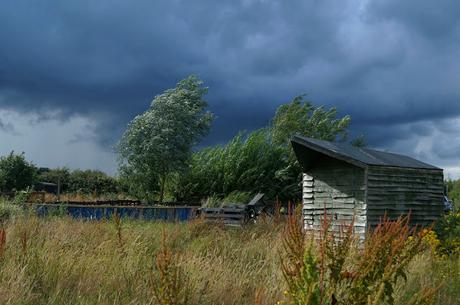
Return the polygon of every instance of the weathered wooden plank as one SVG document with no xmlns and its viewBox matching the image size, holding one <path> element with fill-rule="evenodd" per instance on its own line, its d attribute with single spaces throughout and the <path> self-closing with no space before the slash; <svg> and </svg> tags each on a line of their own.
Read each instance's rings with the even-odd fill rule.
<svg viewBox="0 0 460 305">
<path fill-rule="evenodd" d="M 207 218 L 214 218 L 231 219 L 241 219 L 245 217 L 245 215 L 243 214 L 205 214 L 204 217 Z"/>
<path fill-rule="evenodd" d="M 311 178 L 307 185 L 304 179 L 303 190 L 303 204 L 304 223 L 306 228 L 310 227 L 316 230 L 321 227 L 321 220 L 324 216 L 324 212 L 331 213 L 335 215 L 332 220 L 333 224 L 333 228 L 338 228 L 344 222 L 350 223 L 354 218 L 362 226 L 361 231 L 365 231 L 366 215 L 364 203 L 365 199 L 364 193 L 365 189 L 364 182 L 364 170 L 342 162 L 333 162 L 327 166 L 323 166 L 312 169 L 308 174 Z"/>
<path fill-rule="evenodd" d="M 381 219 L 385 213 L 393 219 L 411 212 L 411 224 L 417 224 L 422 225 L 430 223 L 442 213 L 443 180 L 442 171 L 436 170 L 399 169 L 389 168 L 375 168 L 373 167 L 369 169 L 368 182 L 367 208 L 368 222 L 369 226 L 375 226 Z"/>
<path fill-rule="evenodd" d="M 321 207 L 325 205 L 345 205 L 347 206 L 352 205 L 352 206 L 356 205 L 360 205 L 364 204 L 364 201 L 360 201 L 355 198 L 340 198 L 336 199 L 332 198 L 316 198 L 315 196 L 314 201 L 314 205 Z"/>
</svg>

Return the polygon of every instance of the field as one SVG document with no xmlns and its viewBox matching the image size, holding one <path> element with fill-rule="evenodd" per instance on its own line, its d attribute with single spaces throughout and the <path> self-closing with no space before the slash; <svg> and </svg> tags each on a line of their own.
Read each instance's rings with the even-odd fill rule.
<svg viewBox="0 0 460 305">
<path fill-rule="evenodd" d="M 281 261 L 286 259 L 283 238 L 285 234 L 285 223 L 276 224 L 269 219 L 251 227 L 240 229 L 223 228 L 217 225 L 208 225 L 201 222 L 181 223 L 141 222 L 116 219 L 104 222 L 79 221 L 64 217 L 43 219 L 21 216 L 3 225 L 0 237 L 0 304 L 158 304 L 155 297 L 165 291 L 159 283 L 164 283 L 165 278 L 173 281 L 171 285 L 177 288 L 178 297 L 188 297 L 187 304 L 223 304 L 227 305 L 272 304 L 284 300 L 287 287 L 281 267 Z M 395 292 L 395 304 L 401 304 L 422 286 L 438 287 L 434 294 L 434 303 L 441 305 L 460 305 L 460 261 L 456 258 L 435 258 L 427 249 L 410 262 L 407 281 L 398 281 Z M 168 278 L 168 272 L 174 275 Z"/>
</svg>

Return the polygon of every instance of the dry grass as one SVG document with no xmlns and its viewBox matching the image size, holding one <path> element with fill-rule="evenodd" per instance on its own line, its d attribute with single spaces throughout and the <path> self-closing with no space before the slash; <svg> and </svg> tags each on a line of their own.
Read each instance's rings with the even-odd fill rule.
<svg viewBox="0 0 460 305">
<path fill-rule="evenodd" d="M 260 227 L 249 230 L 225 230 L 218 227 L 209 227 L 201 223 L 179 224 L 132 222 L 123 221 L 120 228 L 117 222 L 89 222 L 60 218 L 50 219 L 22 218 L 5 226 L 6 240 L 3 256 L 0 260 L 0 304 L 155 304 L 155 284 L 153 271 L 158 268 L 157 254 L 161 248 L 162 230 L 168 237 L 168 249 L 177 255 L 177 263 L 184 272 L 190 284 L 190 302 L 202 304 L 252 304 L 257 288 L 263 286 L 267 299 L 277 299 L 282 278 L 278 267 L 277 254 L 281 244 L 280 231 Z"/>
<path fill-rule="evenodd" d="M 283 251 L 284 229 L 283 225 L 275 225 L 269 220 L 247 229 L 228 229 L 196 222 L 181 224 L 116 220 L 108 222 L 79 221 L 66 218 L 39 219 L 20 217 L 5 225 L 0 235 L 0 304 L 165 304 L 172 305 L 193 304 L 218 304 L 229 305 L 272 304 L 284 298 L 283 293 L 287 288 L 281 268 L 280 255 Z M 398 283 L 396 301 L 410 299 L 410 294 L 427 285 L 444 283 L 436 295 L 436 304 L 449 305 L 459 305 L 458 298 L 459 270 L 458 261 L 434 261 L 428 251 L 410 263 L 407 283 Z M 176 291 L 178 295 L 186 292 L 187 296 L 169 300 L 178 304 L 168 303 L 168 293 Z M 450 273 L 440 274 L 441 269 Z"/>
</svg>

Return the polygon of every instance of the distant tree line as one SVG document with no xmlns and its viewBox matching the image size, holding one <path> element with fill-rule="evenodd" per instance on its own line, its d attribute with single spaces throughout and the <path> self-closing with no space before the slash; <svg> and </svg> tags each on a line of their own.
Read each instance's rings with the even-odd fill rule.
<svg viewBox="0 0 460 305">
<path fill-rule="evenodd" d="M 123 188 L 118 180 L 100 171 L 94 170 L 71 170 L 67 168 L 47 169 L 40 169 L 32 163 L 26 160 L 24 153 L 16 153 L 13 152 L 0 158 L 0 192 L 13 192 L 28 189 L 33 189 L 38 182 L 46 182 L 60 184 L 62 193 L 74 193 L 93 194 L 97 195 L 120 192 Z"/>
<path fill-rule="evenodd" d="M 110 176 L 99 170 L 71 170 L 67 168 L 58 168 L 44 171 L 38 175 L 38 180 L 41 182 L 48 182 L 57 184 L 60 183 L 60 189 L 62 193 L 78 193 L 99 195 L 113 193 L 117 193 L 122 190 L 122 186 L 116 178 Z"/>
</svg>

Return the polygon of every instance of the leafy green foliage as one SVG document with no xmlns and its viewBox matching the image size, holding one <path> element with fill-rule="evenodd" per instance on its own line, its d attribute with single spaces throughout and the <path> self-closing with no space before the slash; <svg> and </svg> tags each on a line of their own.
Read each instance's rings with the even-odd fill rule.
<svg viewBox="0 0 460 305">
<path fill-rule="evenodd" d="M 149 197 L 158 193 L 160 203 L 163 199 L 167 179 L 180 170 L 184 169 L 192 153 L 192 147 L 197 144 L 200 139 L 208 133 L 213 117 L 211 113 L 205 111 L 207 104 L 202 97 L 207 93 L 207 89 L 197 77 L 191 76 L 177 83 L 177 88 L 166 90 L 163 94 L 156 96 L 148 110 L 144 113 L 134 118 L 123 135 L 117 147 L 120 159 L 120 172 L 138 185 L 135 188 L 145 193 Z"/>
<path fill-rule="evenodd" d="M 365 135 L 361 135 L 351 141 L 350 143 L 354 146 L 360 148 L 365 147 L 367 145 L 366 140 L 364 136 Z"/>
<path fill-rule="evenodd" d="M 350 115 L 339 118 L 336 108 L 326 110 L 322 107 L 314 107 L 310 102 L 306 100 L 304 94 L 296 97 L 289 103 L 282 105 L 278 108 L 272 121 L 270 128 L 274 144 L 283 148 L 286 160 L 284 166 L 280 162 L 277 173 L 277 176 L 281 182 L 281 190 L 278 195 L 283 199 L 290 199 L 296 201 L 300 200 L 301 192 L 301 187 L 299 183 L 301 179 L 302 170 L 292 149 L 290 142 L 292 136 L 296 134 L 321 140 L 334 141 L 338 140 L 343 141 L 347 139 L 347 130 L 351 121 Z"/>
<path fill-rule="evenodd" d="M 335 108 L 325 111 L 322 107 L 316 108 L 310 103 L 304 100 L 303 96 L 297 96 L 293 101 L 278 108 L 270 126 L 247 134 L 240 133 L 224 146 L 209 147 L 194 153 L 187 169 L 177 178 L 173 196 L 180 200 L 191 200 L 195 201 L 212 196 L 223 198 L 235 191 L 252 193 L 263 192 L 269 199 L 277 196 L 282 199 L 300 200 L 301 194 L 300 184 L 302 171 L 293 152 L 289 141 L 294 134 L 299 133 L 307 136 L 325 140 L 345 139 L 350 121 L 350 117 L 337 118 L 337 112 Z"/>
<path fill-rule="evenodd" d="M 118 185 L 116 179 L 100 171 L 96 170 L 76 170 L 71 173 L 69 180 L 69 192 L 78 192 L 95 194 L 97 195 L 111 193 L 116 193 L 118 189 Z"/>
<path fill-rule="evenodd" d="M 67 168 L 56 168 L 58 169 L 53 169 L 40 173 L 39 180 L 43 182 L 49 182 L 57 184 L 60 183 L 61 187 L 61 193 L 74 193 L 93 194 L 97 195 L 113 193 L 120 191 L 120 184 L 116 179 L 98 170 L 77 170 L 71 171 Z"/>
<path fill-rule="evenodd" d="M 60 168 L 40 170 L 38 177 L 39 182 L 47 182 L 56 184 L 60 183 L 61 191 L 63 193 L 67 192 L 71 189 L 70 182 L 71 171 L 67 168 L 63 167 L 64 168 Z"/>
<path fill-rule="evenodd" d="M 278 192 L 280 187 L 277 177 L 278 164 L 284 164 L 283 150 L 279 147 L 272 144 L 267 130 L 263 129 L 251 133 L 246 137 L 241 132 L 226 145 L 207 148 L 193 154 L 189 168 L 178 178 L 174 192 L 175 196 L 180 200 L 199 200 L 214 195 L 223 198 L 235 190 L 253 193 L 262 192 L 274 197 Z"/>
<path fill-rule="evenodd" d="M 336 107 L 326 110 L 322 107 L 314 107 L 310 102 L 306 100 L 304 94 L 296 97 L 289 103 L 280 106 L 277 110 L 275 116 L 272 121 L 271 127 L 274 143 L 282 145 L 289 146 L 291 137 L 297 133 L 308 137 L 330 141 L 341 140 L 345 140 L 347 136 L 347 129 L 351 121 L 350 115 L 342 118 L 337 118 L 338 113 Z"/>
<path fill-rule="evenodd" d="M 448 180 L 445 182 L 448 193 L 448 197 L 453 201 L 454 207 L 456 210 L 460 210 L 460 179 L 456 180 Z"/>
<path fill-rule="evenodd" d="M 460 212 L 453 212 L 446 215 L 439 220 L 437 222 L 434 228 L 434 230 L 440 242 L 436 250 L 441 254 L 450 255 L 460 255 Z"/>
<path fill-rule="evenodd" d="M 8 155 L 0 158 L 0 191 L 7 192 L 23 190 L 29 187 L 32 187 L 36 181 L 37 173 L 37 168 L 31 163 L 26 160 L 24 153 L 18 154 L 12 152 Z"/>
</svg>

